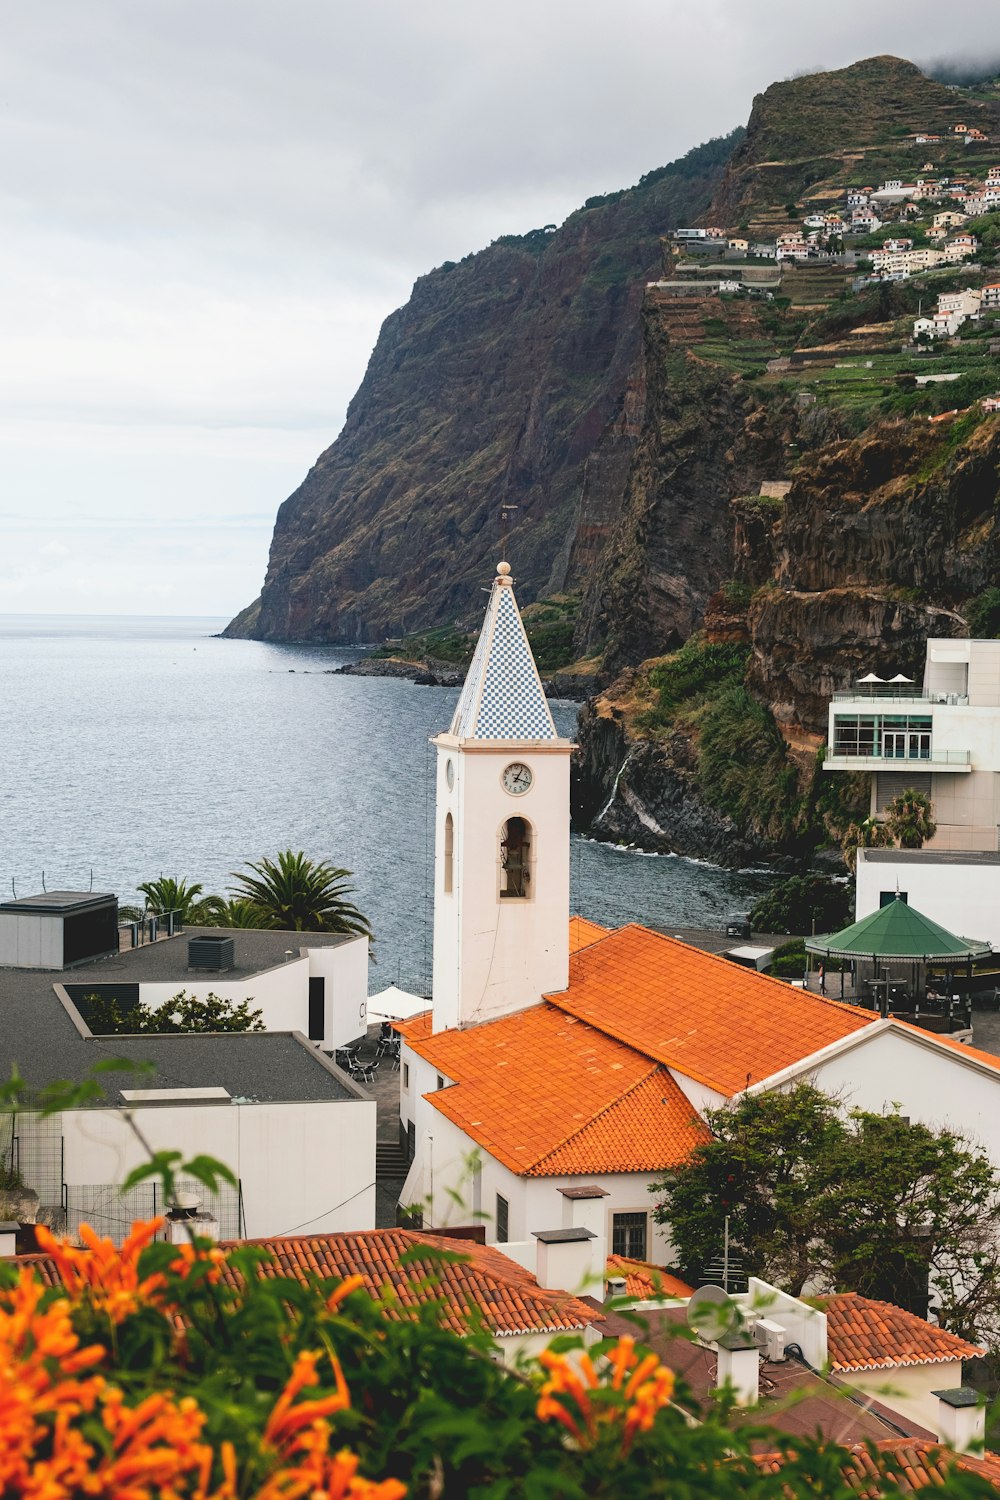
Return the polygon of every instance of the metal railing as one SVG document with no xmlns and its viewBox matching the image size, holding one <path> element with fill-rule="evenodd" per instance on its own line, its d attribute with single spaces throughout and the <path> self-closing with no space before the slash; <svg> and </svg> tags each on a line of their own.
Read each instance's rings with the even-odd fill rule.
<svg viewBox="0 0 1000 1500">
<path fill-rule="evenodd" d="M 863 751 L 855 748 L 835 747 L 828 754 L 827 760 L 840 759 L 862 760 L 889 769 L 897 765 L 911 767 L 942 765 L 971 765 L 971 752 L 958 750 L 934 750 L 925 754 L 886 754 L 874 751 Z"/>
<path fill-rule="evenodd" d="M 833 691 L 832 700 L 838 703 L 856 703 L 866 705 L 872 704 L 901 703 L 911 704 L 916 702 L 948 706 L 968 706 L 969 699 L 967 694 L 962 694 L 939 692 L 927 693 L 916 687 L 910 692 L 897 686 L 879 689 L 876 685 L 873 689 L 859 688 Z"/>
</svg>

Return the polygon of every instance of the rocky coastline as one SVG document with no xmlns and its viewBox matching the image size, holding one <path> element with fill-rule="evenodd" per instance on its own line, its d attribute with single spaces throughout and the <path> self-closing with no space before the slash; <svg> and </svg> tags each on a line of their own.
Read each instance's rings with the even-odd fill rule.
<svg viewBox="0 0 1000 1500">
<path fill-rule="evenodd" d="M 334 675 L 341 675 L 408 680 L 420 686 L 462 687 L 468 666 L 458 666 L 429 659 L 416 660 L 394 657 L 365 657 L 332 670 Z M 542 685 L 548 698 L 584 701 L 593 690 L 593 680 L 569 673 L 559 673 L 543 680 Z"/>
</svg>

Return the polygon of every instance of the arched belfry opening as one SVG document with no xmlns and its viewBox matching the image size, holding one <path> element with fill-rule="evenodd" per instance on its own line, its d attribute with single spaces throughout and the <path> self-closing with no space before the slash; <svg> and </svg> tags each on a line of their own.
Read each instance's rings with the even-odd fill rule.
<svg viewBox="0 0 1000 1500">
<path fill-rule="evenodd" d="M 531 894 L 531 871 L 533 860 L 533 833 L 530 822 L 519 816 L 512 816 L 502 826 L 500 833 L 500 898 L 505 899 L 528 899 Z"/>
<path fill-rule="evenodd" d="M 443 889 L 446 894 L 454 891 L 454 822 L 452 814 L 448 812 L 445 819 L 444 828 L 443 853 Z"/>
</svg>

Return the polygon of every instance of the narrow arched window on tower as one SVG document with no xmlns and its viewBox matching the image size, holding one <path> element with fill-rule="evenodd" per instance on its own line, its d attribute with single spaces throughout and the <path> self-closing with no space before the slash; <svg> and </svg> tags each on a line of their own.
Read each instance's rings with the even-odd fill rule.
<svg viewBox="0 0 1000 1500">
<path fill-rule="evenodd" d="M 450 811 L 446 816 L 444 827 L 444 851 L 443 888 L 445 893 L 453 892 L 454 866 L 454 824 L 452 815 Z"/>
<path fill-rule="evenodd" d="M 517 816 L 509 818 L 502 828 L 500 843 L 501 871 L 500 898 L 527 898 L 530 894 L 531 826 L 525 819 Z"/>
</svg>

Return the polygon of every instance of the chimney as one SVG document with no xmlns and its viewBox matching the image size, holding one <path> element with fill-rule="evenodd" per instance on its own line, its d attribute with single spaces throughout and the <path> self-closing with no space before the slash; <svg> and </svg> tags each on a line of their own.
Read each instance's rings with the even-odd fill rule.
<svg viewBox="0 0 1000 1500">
<path fill-rule="evenodd" d="M 588 1230 L 592 1234 L 590 1264 L 586 1276 L 588 1293 L 600 1297 L 603 1289 L 607 1266 L 607 1213 L 603 1200 L 610 1194 L 596 1183 L 578 1186 L 559 1188 L 563 1203 L 562 1222 L 563 1228 L 580 1228 Z"/>
<path fill-rule="evenodd" d="M 17 1253 L 16 1240 L 21 1225 L 16 1221 L 0 1221 L 0 1258 L 13 1256 Z"/>
<path fill-rule="evenodd" d="M 590 1277 L 593 1256 L 592 1243 L 594 1236 L 591 1231 L 580 1226 L 548 1231 L 532 1231 L 537 1240 L 536 1277 L 539 1286 L 546 1289 L 561 1290 L 585 1295 Z"/>
<path fill-rule="evenodd" d="M 742 1329 L 737 1329 L 723 1337 L 717 1344 L 717 1368 L 716 1389 L 720 1390 L 730 1386 L 737 1405 L 742 1407 L 755 1406 L 759 1399 L 759 1355 L 752 1336 Z"/>
<path fill-rule="evenodd" d="M 937 1399 L 937 1431 L 939 1439 L 958 1454 L 983 1450 L 985 1435 L 985 1398 L 971 1387 L 961 1387 L 931 1392 Z"/>
<path fill-rule="evenodd" d="M 211 1213 L 202 1209 L 200 1200 L 195 1193 L 178 1192 L 166 1216 L 164 1236 L 169 1244 L 189 1244 L 191 1236 L 216 1241 L 219 1237 L 219 1224 L 217 1218 Z"/>
</svg>

